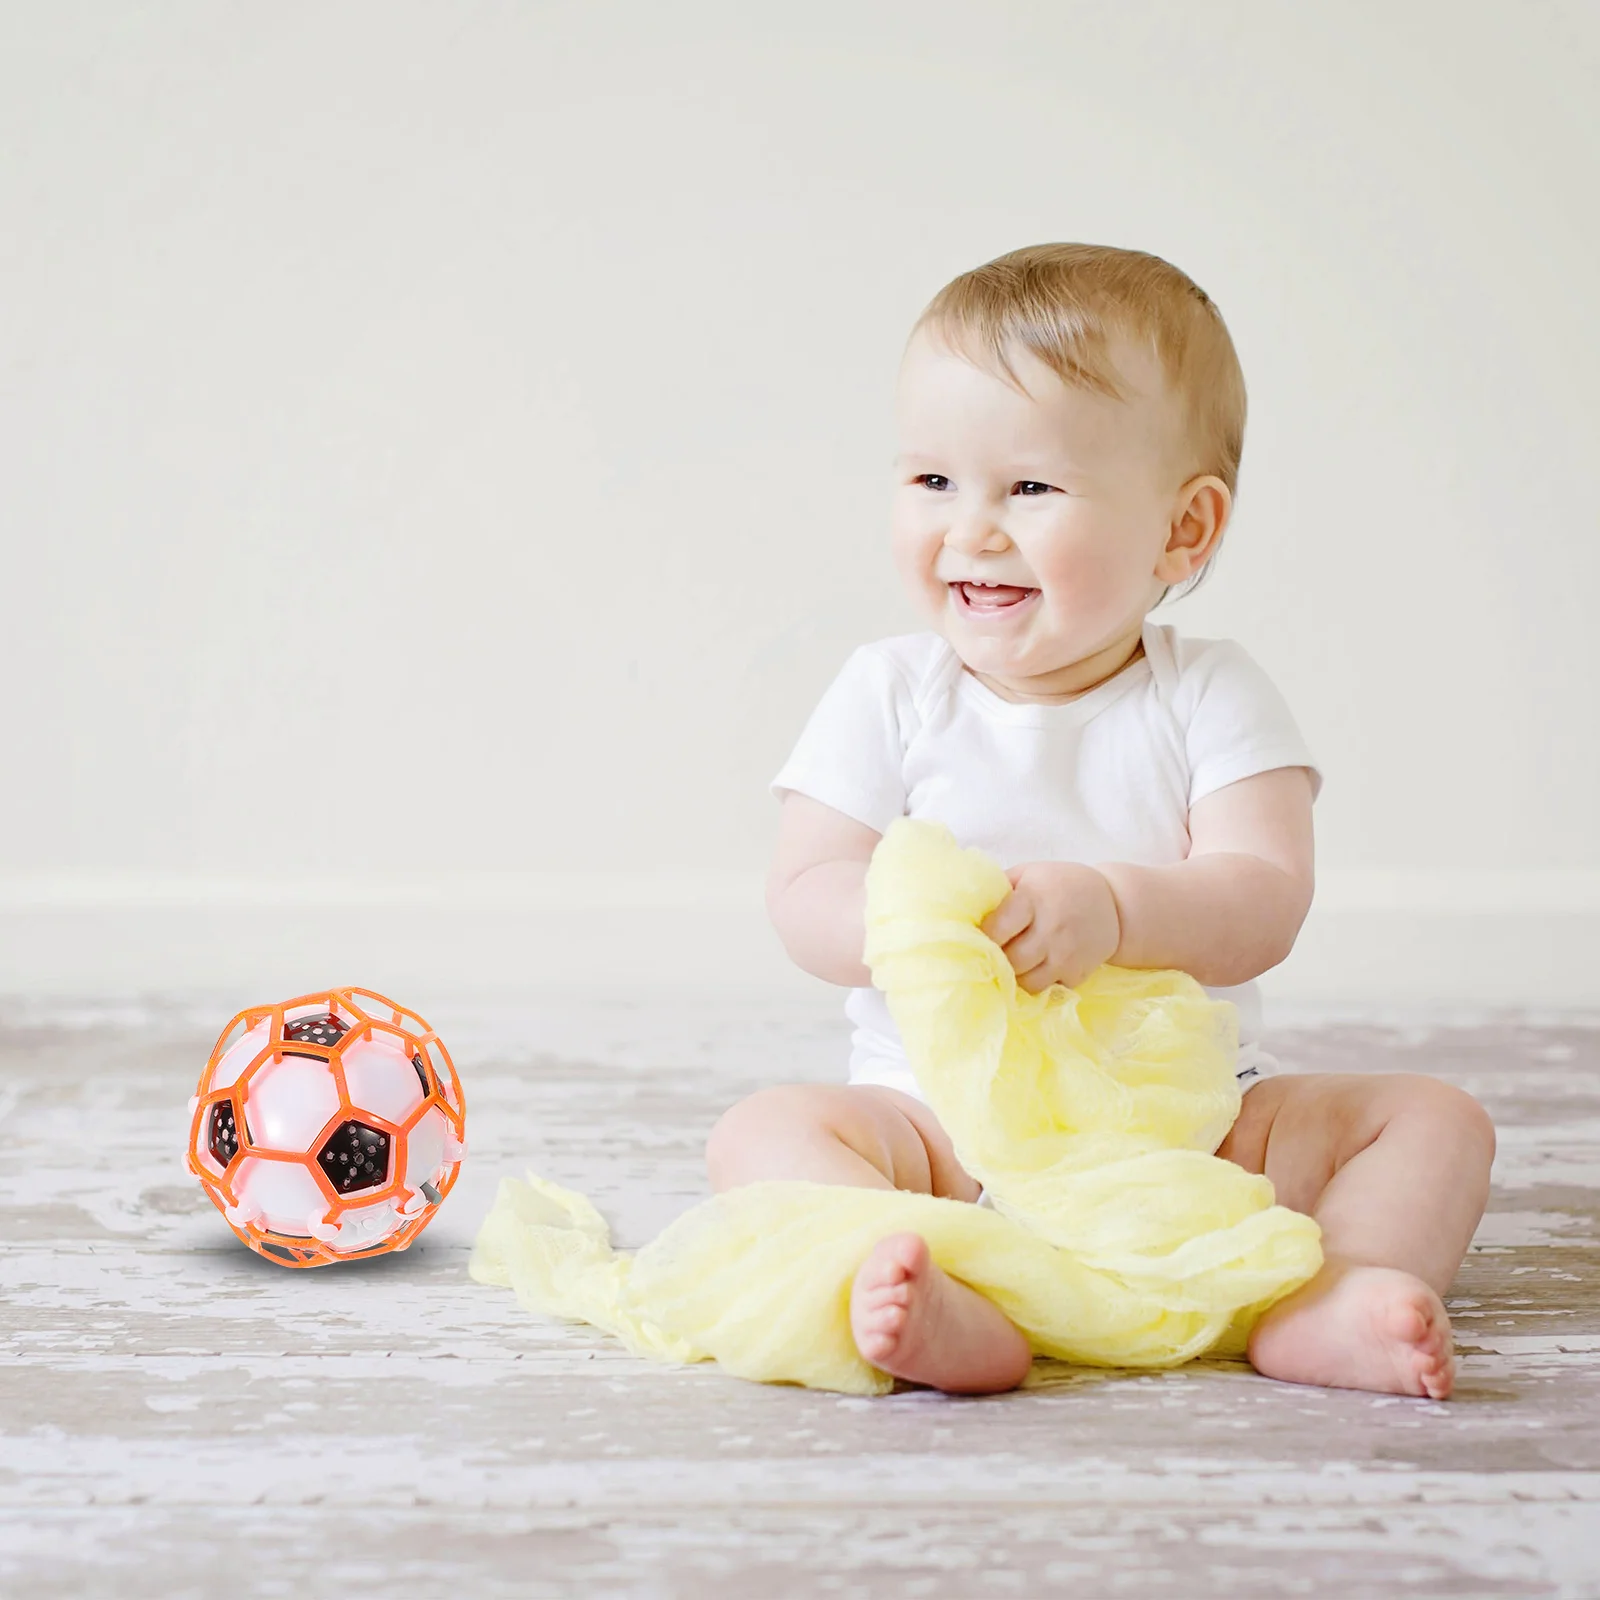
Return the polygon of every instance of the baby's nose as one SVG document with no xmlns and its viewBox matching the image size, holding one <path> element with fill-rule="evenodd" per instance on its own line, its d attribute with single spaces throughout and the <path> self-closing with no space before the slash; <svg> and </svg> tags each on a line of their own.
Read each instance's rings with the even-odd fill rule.
<svg viewBox="0 0 1600 1600">
<path fill-rule="evenodd" d="M 963 553 L 999 552 L 1009 548 L 1011 542 L 1006 534 L 991 517 L 978 513 L 953 518 L 945 536 L 945 544 Z"/>
</svg>

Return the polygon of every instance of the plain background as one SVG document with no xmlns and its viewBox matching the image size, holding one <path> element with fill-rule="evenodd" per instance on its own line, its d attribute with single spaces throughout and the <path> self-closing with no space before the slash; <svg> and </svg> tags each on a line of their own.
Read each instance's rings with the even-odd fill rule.
<svg viewBox="0 0 1600 1600">
<path fill-rule="evenodd" d="M 1295 956 L 1268 984 L 1285 1001 L 1587 1004 L 1600 952 L 1595 646 L 1600 12 L 1590 3 L 814 3 L 804 7 L 629 3 L 5 4 L 0 4 L 0 492 L 6 625 L 0 631 L 0 989 L 87 993 L 224 984 L 259 1002 L 287 987 L 514 983 L 795 982 L 759 909 L 775 807 L 765 785 L 852 645 L 917 626 L 885 554 L 891 382 L 909 323 L 949 276 L 1022 243 L 1072 238 L 1142 247 L 1176 260 L 1220 303 L 1242 356 L 1252 399 L 1237 518 L 1209 584 L 1162 616 L 1188 632 L 1239 637 L 1281 684 L 1324 766 L 1318 903 Z"/>
</svg>

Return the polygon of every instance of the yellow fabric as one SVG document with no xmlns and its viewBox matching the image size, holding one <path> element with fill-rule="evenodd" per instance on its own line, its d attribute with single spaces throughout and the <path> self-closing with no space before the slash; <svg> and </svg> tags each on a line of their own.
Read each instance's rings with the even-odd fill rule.
<svg viewBox="0 0 1600 1600">
<path fill-rule="evenodd" d="M 731 1191 L 690 1210 L 637 1253 L 614 1253 L 604 1221 L 583 1197 L 537 1178 L 505 1181 L 475 1244 L 470 1271 L 479 1281 L 512 1287 L 529 1308 L 606 1328 L 638 1354 L 677 1363 L 713 1359 L 738 1376 L 857 1393 L 885 1392 L 893 1381 L 856 1352 L 847 1317 L 852 1278 L 874 1243 L 890 1232 L 918 1231 L 943 1269 L 990 1297 L 1026 1333 L 1035 1352 L 1080 1364 L 1169 1367 L 1214 1349 L 1238 1352 L 1256 1315 L 1315 1274 L 1322 1260 L 1316 1223 L 1275 1205 L 1270 1183 L 1210 1154 L 1238 1114 L 1236 1014 L 1184 974 L 1101 967 L 1075 991 L 1057 985 L 1039 996 L 1020 989 L 1004 953 L 977 926 L 1010 889 L 1002 870 L 981 852 L 960 849 L 941 825 L 900 819 L 884 835 L 867 870 L 867 961 L 898 1025 L 919 1084 L 966 1167 L 985 1187 L 995 1209 L 907 1193 L 774 1180 Z"/>
</svg>

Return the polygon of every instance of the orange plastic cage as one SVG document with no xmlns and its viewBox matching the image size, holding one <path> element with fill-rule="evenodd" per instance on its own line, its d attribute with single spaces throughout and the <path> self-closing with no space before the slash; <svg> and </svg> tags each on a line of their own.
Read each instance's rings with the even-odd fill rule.
<svg viewBox="0 0 1600 1600">
<path fill-rule="evenodd" d="M 240 1240 L 265 1257 L 288 1267 L 313 1267 L 406 1249 L 428 1224 L 454 1185 L 465 1150 L 465 1104 L 459 1078 L 444 1044 L 423 1018 L 373 991 L 347 987 L 308 994 L 271 1006 L 250 1008 L 236 1015 L 217 1039 L 192 1101 L 187 1163 Z M 251 1131 L 251 1087 L 273 1066 L 291 1057 L 325 1061 L 338 1104 L 302 1148 L 279 1148 L 254 1140 Z M 377 1040 L 396 1048 L 411 1062 L 424 1092 L 397 1120 L 352 1097 L 344 1058 L 358 1044 Z M 312 1179 L 300 1189 L 316 1195 L 302 1234 L 269 1226 L 264 1212 L 239 1187 L 248 1162 L 297 1163 Z M 386 1171 L 355 1193 L 341 1193 L 322 1166 L 335 1136 L 350 1124 L 386 1143 Z M 434 1114 L 443 1119 L 442 1160 L 427 1179 L 408 1178 L 412 1139 Z M 326 1016 L 344 1028 L 331 1044 L 285 1034 L 288 1029 Z M 232 1055 L 240 1043 L 261 1031 L 248 1060 Z M 225 1059 L 234 1075 L 225 1082 L 216 1081 Z"/>
</svg>

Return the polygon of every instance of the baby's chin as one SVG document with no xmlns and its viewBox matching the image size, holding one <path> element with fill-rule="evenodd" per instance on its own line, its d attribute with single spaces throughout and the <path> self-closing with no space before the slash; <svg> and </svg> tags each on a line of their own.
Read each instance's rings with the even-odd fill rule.
<svg viewBox="0 0 1600 1600">
<path fill-rule="evenodd" d="M 942 618 L 936 629 L 951 647 L 968 670 L 981 675 L 1013 681 L 1022 687 L 1027 680 L 1056 669 L 1066 661 L 1041 661 L 1039 648 L 991 638 L 974 638 L 957 623 Z"/>
<path fill-rule="evenodd" d="M 1074 698 L 1086 685 L 1073 681 L 1080 675 L 1072 670 L 1089 660 L 1099 647 L 1091 641 L 1080 644 L 1058 637 L 1017 641 L 972 635 L 961 627 L 958 619 L 942 618 L 935 622 L 936 630 L 951 646 L 967 671 L 982 679 L 1008 699 L 1050 701 Z"/>
<path fill-rule="evenodd" d="M 1036 617 L 1019 618 L 1015 624 L 973 622 L 947 604 L 932 615 L 932 625 L 969 669 L 996 675 L 1031 676 L 1050 671 L 1073 660 L 1070 645 L 1058 639 L 1040 639 Z"/>
</svg>

